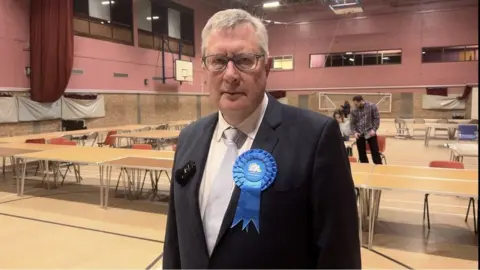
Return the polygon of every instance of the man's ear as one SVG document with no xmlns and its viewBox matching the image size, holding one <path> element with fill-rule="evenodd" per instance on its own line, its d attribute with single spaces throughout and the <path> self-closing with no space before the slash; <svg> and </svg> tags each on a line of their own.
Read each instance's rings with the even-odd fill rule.
<svg viewBox="0 0 480 270">
<path fill-rule="evenodd" d="M 265 69 L 267 78 L 268 76 L 272 66 L 273 60 L 273 58 L 269 56 L 266 58 Z"/>
</svg>

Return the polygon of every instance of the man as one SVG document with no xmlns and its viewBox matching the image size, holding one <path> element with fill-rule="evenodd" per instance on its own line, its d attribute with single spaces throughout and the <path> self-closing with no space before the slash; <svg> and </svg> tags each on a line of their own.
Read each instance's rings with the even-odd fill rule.
<svg viewBox="0 0 480 270">
<path fill-rule="evenodd" d="M 369 163 L 366 151 L 366 143 L 368 142 L 373 161 L 376 164 L 382 164 L 381 156 L 380 155 L 376 133 L 379 127 L 380 121 L 380 116 L 376 104 L 364 101 L 363 97 L 360 95 L 353 96 L 353 101 L 355 109 L 351 112 L 350 121 L 351 125 L 351 129 L 356 139 L 356 143 L 360 161 L 362 163 Z"/>
<path fill-rule="evenodd" d="M 242 9 L 222 10 L 211 17 L 202 32 L 202 58 L 211 100 L 218 107 L 219 112 L 203 118 L 183 129 L 179 137 L 174 164 L 166 229 L 163 263 L 164 269 L 233 268 L 237 269 L 262 268 L 360 268 L 361 264 L 356 201 L 351 173 L 338 124 L 331 118 L 309 111 L 284 105 L 265 92 L 267 77 L 270 71 L 271 59 L 268 55 L 268 33 L 261 21 Z M 244 220 L 236 225 L 237 210 L 255 201 L 241 196 L 245 190 L 233 182 L 233 171 L 232 151 L 235 159 L 250 149 L 262 149 L 274 158 L 277 169 L 276 176 L 270 186 L 261 192 L 258 207 L 258 224 Z"/>
</svg>

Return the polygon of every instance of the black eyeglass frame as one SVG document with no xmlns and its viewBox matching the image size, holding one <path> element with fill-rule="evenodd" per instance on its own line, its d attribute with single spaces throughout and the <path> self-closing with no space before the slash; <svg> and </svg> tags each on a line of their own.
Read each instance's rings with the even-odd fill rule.
<svg viewBox="0 0 480 270">
<path fill-rule="evenodd" d="M 219 72 L 224 71 L 230 61 L 234 64 L 237 69 L 244 71 L 249 71 L 254 69 L 257 67 L 259 59 L 266 56 L 265 55 L 264 53 L 259 54 L 251 53 L 242 53 L 244 54 L 240 54 L 232 56 L 214 55 L 203 56 L 202 58 L 202 62 L 205 68 L 209 71 Z M 255 57 L 255 64 L 249 69 L 245 69 L 241 68 L 235 63 L 235 59 L 238 57 L 244 56 L 246 55 Z M 209 70 L 206 61 L 209 57 L 220 57 L 226 60 L 226 63 L 222 69 L 216 70 Z"/>
</svg>

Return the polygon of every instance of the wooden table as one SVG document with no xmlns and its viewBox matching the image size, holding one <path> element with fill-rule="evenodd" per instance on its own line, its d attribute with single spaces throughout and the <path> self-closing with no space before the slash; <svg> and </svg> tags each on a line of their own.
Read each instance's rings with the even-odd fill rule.
<svg viewBox="0 0 480 270">
<path fill-rule="evenodd" d="M 432 129 L 439 128 L 445 128 L 449 130 L 449 139 L 452 139 L 452 136 L 456 133 L 454 132 L 457 128 L 458 129 L 459 124 L 457 123 L 426 123 L 425 126 L 426 128 L 424 140 L 424 144 L 427 148 L 428 147 L 430 136 Z"/>
<path fill-rule="evenodd" d="M 140 179 L 142 171 L 145 170 L 145 177 L 148 170 L 150 173 L 152 184 L 152 201 L 158 194 L 158 182 L 162 173 L 166 174 L 169 180 L 168 170 L 173 169 L 173 158 L 165 159 L 138 157 L 125 157 L 114 160 L 105 162 L 103 164 L 109 171 L 113 167 L 125 169 L 128 176 L 128 186 L 123 174 L 123 183 L 125 191 L 125 197 L 127 197 L 127 187 L 130 194 L 138 193 L 138 197 L 140 196 L 143 189 L 143 182 L 140 187 Z M 108 201 L 111 178 L 108 178 L 106 182 L 106 192 L 104 204 L 105 209 L 108 205 Z M 127 173 L 129 169 L 131 172 Z"/>
<path fill-rule="evenodd" d="M 104 180 L 111 177 L 111 166 L 108 171 L 102 163 L 126 157 L 141 157 L 162 159 L 174 159 L 174 151 L 159 151 L 128 149 L 110 148 L 88 147 L 77 147 L 71 151 L 65 151 L 61 149 L 48 150 L 39 152 L 15 155 L 15 158 L 23 160 L 23 167 L 20 188 L 18 195 L 23 197 L 25 180 L 26 163 L 29 160 L 38 160 L 56 162 L 68 162 L 78 164 L 82 164 L 95 165 L 99 166 L 100 190 L 100 205 L 104 207 L 105 192 L 109 192 L 105 189 Z"/>
<path fill-rule="evenodd" d="M 168 124 L 169 129 L 170 127 L 176 130 L 180 130 L 182 129 L 191 123 L 195 121 L 193 120 L 181 120 L 177 121 L 169 121 Z"/>
<path fill-rule="evenodd" d="M 51 139 L 70 135 L 75 136 L 85 135 L 94 132 L 107 132 L 113 130 L 118 130 L 116 131 L 125 130 L 134 130 L 143 128 L 147 126 L 152 126 L 150 125 L 140 125 L 136 124 L 134 125 L 128 125 L 105 127 L 95 128 L 78 130 L 43 133 L 24 135 L 21 136 L 3 137 L 0 138 L 0 142 L 6 143 L 19 142 L 24 142 L 29 139 L 44 139 L 47 141 Z"/>
<path fill-rule="evenodd" d="M 450 144 L 448 145 L 450 149 L 451 153 L 450 155 L 450 159 L 454 161 L 463 162 L 463 158 L 466 157 L 477 157 L 478 159 L 478 143 L 473 144 L 471 143 L 459 143 L 455 144 Z"/>
<path fill-rule="evenodd" d="M 180 131 L 168 130 L 156 130 L 152 131 L 147 131 L 127 133 L 123 133 L 114 135 L 112 135 L 116 140 L 123 138 L 128 138 L 133 140 L 136 141 L 143 139 L 144 140 L 150 140 L 157 144 L 158 148 L 163 147 L 166 140 L 169 139 L 178 138 Z M 119 142 L 117 140 L 116 144 Z"/>
<path fill-rule="evenodd" d="M 352 174 L 354 181 L 356 187 L 368 190 L 372 193 L 367 200 L 369 201 L 368 208 L 365 208 L 366 192 L 360 192 L 360 205 L 359 209 L 360 215 L 360 227 L 363 223 L 364 213 L 368 211 L 369 218 L 368 222 L 369 228 L 369 232 L 368 247 L 371 249 L 373 242 L 375 217 L 377 217 L 380 200 L 381 190 L 412 191 L 427 194 L 450 195 L 478 199 L 478 171 L 470 170 L 459 170 L 435 168 L 423 167 L 398 166 L 384 165 L 375 165 L 373 170 L 370 174 L 364 165 L 361 171 L 355 169 L 357 164 L 352 167 Z"/>
</svg>

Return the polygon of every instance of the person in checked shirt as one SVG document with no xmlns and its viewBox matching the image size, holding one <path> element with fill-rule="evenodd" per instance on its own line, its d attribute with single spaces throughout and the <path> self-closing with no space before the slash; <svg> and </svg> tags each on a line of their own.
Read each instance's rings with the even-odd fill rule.
<svg viewBox="0 0 480 270">
<path fill-rule="evenodd" d="M 351 129 L 354 134 L 359 155 L 360 163 L 369 163 L 366 151 L 366 143 L 368 142 L 373 161 L 376 164 L 382 164 L 382 160 L 379 151 L 377 136 L 376 134 L 380 124 L 380 116 L 376 104 L 365 101 L 361 95 L 353 96 L 353 103 L 355 107 L 351 113 L 350 119 Z"/>
</svg>

